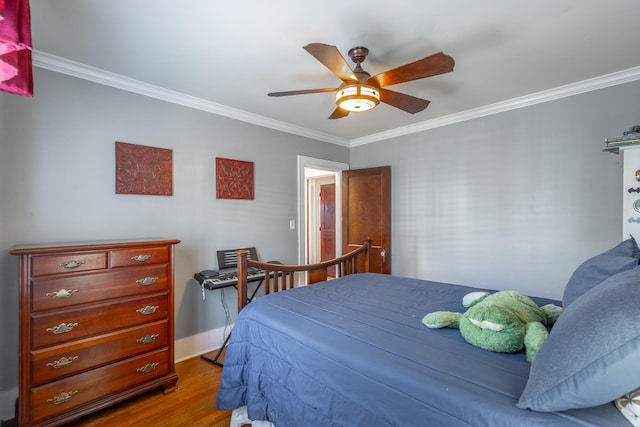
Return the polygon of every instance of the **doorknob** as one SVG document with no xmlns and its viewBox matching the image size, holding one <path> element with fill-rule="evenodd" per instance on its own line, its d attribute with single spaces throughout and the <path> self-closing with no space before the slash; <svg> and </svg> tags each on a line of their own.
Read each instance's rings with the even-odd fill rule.
<svg viewBox="0 0 640 427">
<path fill-rule="evenodd" d="M 380 255 L 382 258 L 384 263 L 386 260 L 386 251 L 384 248 L 383 250 L 381 250 Z"/>
</svg>

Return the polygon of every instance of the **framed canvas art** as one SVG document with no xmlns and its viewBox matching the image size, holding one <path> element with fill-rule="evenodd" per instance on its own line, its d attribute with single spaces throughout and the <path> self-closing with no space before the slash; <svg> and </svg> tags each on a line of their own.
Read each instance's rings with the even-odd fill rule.
<svg viewBox="0 0 640 427">
<path fill-rule="evenodd" d="M 216 158 L 216 197 L 226 199 L 254 199 L 254 166 L 253 162 L 244 161 L 221 158 Z"/>
<path fill-rule="evenodd" d="M 173 196 L 172 159 L 172 150 L 120 142 L 115 142 L 116 166 L 116 194 L 131 194 Z"/>
</svg>

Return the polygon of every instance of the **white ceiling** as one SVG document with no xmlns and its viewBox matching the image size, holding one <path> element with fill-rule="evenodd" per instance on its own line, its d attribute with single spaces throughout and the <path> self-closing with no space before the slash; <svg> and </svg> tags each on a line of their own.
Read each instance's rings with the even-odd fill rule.
<svg viewBox="0 0 640 427">
<path fill-rule="evenodd" d="M 31 0 L 34 65 L 261 125 L 340 144 L 351 146 L 442 124 L 640 78 L 640 0 L 398 0 L 320 0 L 316 1 L 268 0 Z M 395 86 L 389 88 L 432 101 L 425 111 L 412 115 L 384 104 L 369 112 L 354 113 L 343 119 L 327 120 L 335 106 L 331 92 L 276 98 L 266 96 L 268 92 L 339 86 L 340 81 L 301 47 L 313 42 L 336 45 L 345 58 L 350 47 L 367 46 L 371 52 L 362 67 L 372 75 L 441 51 L 455 58 L 454 72 Z"/>
</svg>

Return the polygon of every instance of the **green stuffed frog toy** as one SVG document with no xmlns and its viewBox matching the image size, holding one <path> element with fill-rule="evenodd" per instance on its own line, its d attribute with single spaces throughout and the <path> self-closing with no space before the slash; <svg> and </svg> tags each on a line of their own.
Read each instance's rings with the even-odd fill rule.
<svg viewBox="0 0 640 427">
<path fill-rule="evenodd" d="M 469 309 L 464 313 L 444 311 L 433 312 L 426 315 L 421 322 L 430 328 L 459 328 L 464 339 L 470 344 L 489 351 L 510 353 L 519 351 L 526 347 L 527 361 L 532 362 L 535 355 L 548 336 L 547 326 L 552 326 L 560 315 L 562 308 L 556 305 L 550 304 L 539 307 L 535 302 L 525 295 L 517 291 L 509 290 L 491 294 L 487 292 L 473 292 L 463 297 L 463 305 Z"/>
</svg>

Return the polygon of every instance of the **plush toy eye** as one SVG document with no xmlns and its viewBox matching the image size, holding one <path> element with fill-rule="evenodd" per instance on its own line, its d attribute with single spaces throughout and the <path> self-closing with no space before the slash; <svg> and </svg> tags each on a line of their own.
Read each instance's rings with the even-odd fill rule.
<svg viewBox="0 0 640 427">
<path fill-rule="evenodd" d="M 478 291 L 480 292 L 473 292 L 466 294 L 463 298 L 462 302 L 463 306 L 468 308 L 483 299 L 490 294 L 488 292 L 484 292 Z"/>
</svg>

